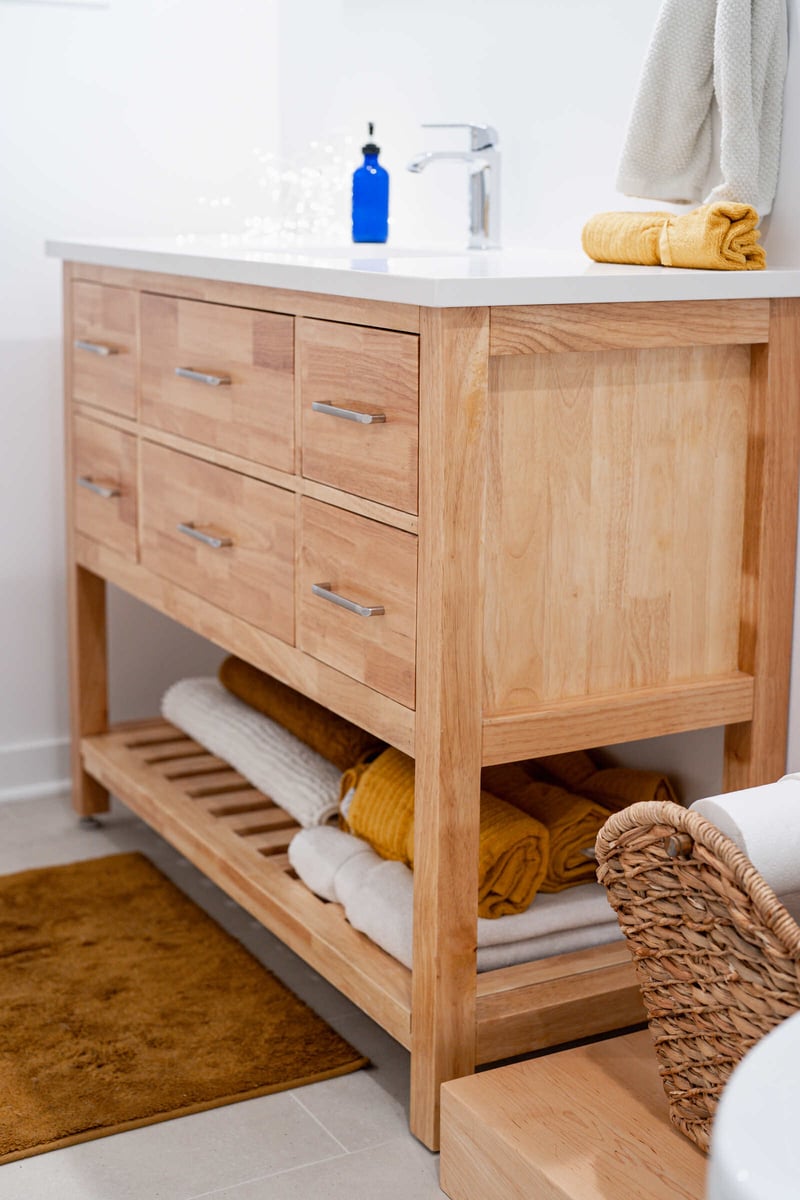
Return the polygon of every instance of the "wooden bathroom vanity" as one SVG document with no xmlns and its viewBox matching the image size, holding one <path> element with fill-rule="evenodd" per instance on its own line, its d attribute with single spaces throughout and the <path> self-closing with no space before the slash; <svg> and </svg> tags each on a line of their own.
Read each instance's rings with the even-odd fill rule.
<svg viewBox="0 0 800 1200">
<path fill-rule="evenodd" d="M 428 1147 L 437 1147 L 439 1085 L 484 1063 L 635 1023 L 643 1017 L 627 948 L 619 943 L 477 975 L 475 967 L 479 780 L 481 766 L 712 726 L 725 726 L 725 788 L 769 782 L 784 773 L 794 582 L 800 415 L 800 291 L 793 273 L 774 279 L 637 269 L 494 287 L 491 279 L 452 280 L 436 294 L 407 268 L 401 280 L 347 264 L 226 260 L 61 243 L 49 249 L 64 260 L 69 572 L 75 807 L 83 815 L 104 811 L 110 790 L 412 1052 L 411 1129 Z M 296 825 L 268 799 L 161 719 L 114 728 L 108 725 L 105 590 L 107 580 L 416 758 L 415 962 L 411 972 L 347 925 L 340 907 L 314 897 L 292 873 L 285 851 Z"/>
</svg>

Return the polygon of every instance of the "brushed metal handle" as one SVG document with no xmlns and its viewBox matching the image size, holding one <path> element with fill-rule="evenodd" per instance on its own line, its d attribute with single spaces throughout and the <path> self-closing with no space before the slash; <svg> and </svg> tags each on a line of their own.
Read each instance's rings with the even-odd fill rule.
<svg viewBox="0 0 800 1200">
<path fill-rule="evenodd" d="M 336 406 L 328 402 L 314 401 L 311 406 L 313 411 L 364 424 L 381 423 L 386 423 L 386 416 L 383 412 L 371 413 L 362 413 Z"/>
<path fill-rule="evenodd" d="M 318 584 L 312 584 L 312 593 L 316 596 L 339 606 L 362 617 L 368 617 L 384 615 L 385 609 L 383 605 L 369 606 L 364 606 L 346 598 L 331 589 L 331 584 L 327 582 Z"/>
<path fill-rule="evenodd" d="M 109 356 L 119 354 L 118 348 L 107 344 L 99 343 L 81 339 L 75 339 L 73 343 L 74 347 L 81 350 L 101 356 Z"/>
<path fill-rule="evenodd" d="M 105 499 L 115 498 L 121 496 L 121 488 L 114 484 L 107 484 L 101 483 L 88 476 L 79 476 L 77 481 L 79 485 Z"/>
<path fill-rule="evenodd" d="M 177 527 L 178 531 L 201 542 L 210 547 L 216 549 L 233 546 L 233 542 L 231 538 L 226 536 L 219 537 L 208 533 L 196 527 L 193 522 L 187 522 L 185 523 L 179 523 Z"/>
<path fill-rule="evenodd" d="M 198 371 L 188 367 L 176 367 L 174 370 L 175 375 L 182 378 L 212 386 L 231 385 L 231 377 L 224 375 L 216 375 Z"/>
</svg>

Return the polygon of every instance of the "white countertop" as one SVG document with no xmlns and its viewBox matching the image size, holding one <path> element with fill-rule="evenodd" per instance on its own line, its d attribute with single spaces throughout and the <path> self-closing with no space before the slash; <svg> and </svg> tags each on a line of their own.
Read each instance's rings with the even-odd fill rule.
<svg viewBox="0 0 800 1200">
<path fill-rule="evenodd" d="M 48 255 L 69 261 L 372 300 L 436 307 L 690 300 L 800 296 L 800 269 L 769 269 L 762 271 L 706 271 L 591 263 L 580 250 L 573 255 L 531 248 L 471 251 L 448 247 L 407 248 L 390 245 L 348 245 L 336 247 L 275 248 L 237 237 L 184 235 L 171 238 L 52 239 L 45 244 Z"/>
</svg>

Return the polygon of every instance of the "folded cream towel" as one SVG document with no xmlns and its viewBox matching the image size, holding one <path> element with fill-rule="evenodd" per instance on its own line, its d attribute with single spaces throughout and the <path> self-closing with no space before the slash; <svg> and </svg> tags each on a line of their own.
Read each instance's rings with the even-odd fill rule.
<svg viewBox="0 0 800 1200">
<path fill-rule="evenodd" d="M 330 826 L 300 830 L 289 845 L 289 860 L 300 878 L 314 893 L 341 903 L 351 924 L 407 966 L 411 966 L 413 915 L 413 872 L 401 862 L 384 860 L 363 840 Z M 609 904 L 605 889 L 597 883 L 587 883 L 559 894 L 539 894 L 527 910 L 517 915 L 477 920 L 478 970 L 487 970 L 621 939 L 622 933 Z"/>
<path fill-rule="evenodd" d="M 732 201 L 750 204 L 763 217 L 770 211 L 778 180 L 784 84 L 788 49 L 786 0 L 664 0 L 646 57 L 619 166 L 617 188 L 625 194 L 673 202 Z M 714 100 L 719 116 L 719 146 L 717 162 L 714 132 Z"/>
<path fill-rule="evenodd" d="M 341 773 L 336 767 L 274 721 L 255 711 L 228 692 L 215 677 L 183 679 L 170 687 L 162 698 L 161 711 L 164 717 L 197 741 L 211 753 L 223 759 L 304 826 L 322 824 L 337 812 Z"/>
<path fill-rule="evenodd" d="M 735 843 L 747 856 L 774 892 L 779 896 L 800 891 L 800 778 L 789 776 L 769 784 L 696 800 L 689 809 L 706 818 Z"/>
<path fill-rule="evenodd" d="M 612 212 L 597 214 L 588 221 L 582 230 L 582 243 L 585 253 L 595 261 L 681 268 L 720 270 L 760 270 L 766 267 L 765 250 L 759 245 L 758 212 L 748 205 L 729 202 L 719 202 L 706 205 L 677 216 L 666 212 Z"/>
</svg>

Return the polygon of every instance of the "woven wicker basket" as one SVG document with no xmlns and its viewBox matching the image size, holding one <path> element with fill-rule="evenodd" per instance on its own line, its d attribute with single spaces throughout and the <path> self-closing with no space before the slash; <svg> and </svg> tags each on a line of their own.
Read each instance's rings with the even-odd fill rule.
<svg viewBox="0 0 800 1200">
<path fill-rule="evenodd" d="M 711 1124 L 719 1096 L 733 1069 L 752 1045 L 800 1006 L 800 928 L 744 854 L 707 820 L 671 802 L 646 802 L 633 805 L 611 816 L 597 836 L 598 879 L 603 883 L 632 952 L 673 1124 L 705 1151 L 708 1147 Z"/>
</svg>

